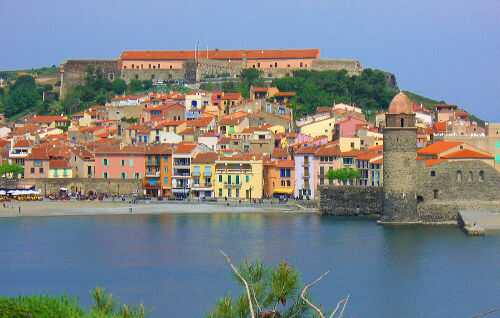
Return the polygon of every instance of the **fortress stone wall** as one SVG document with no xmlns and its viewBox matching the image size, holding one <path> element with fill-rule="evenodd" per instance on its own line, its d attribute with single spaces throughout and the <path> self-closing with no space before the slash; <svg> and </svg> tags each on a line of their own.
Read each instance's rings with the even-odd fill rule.
<svg viewBox="0 0 500 318">
<path fill-rule="evenodd" d="M 62 179 L 32 179 L 26 178 L 19 181 L 19 185 L 35 185 L 36 189 L 40 190 L 43 195 L 48 195 L 57 192 L 61 188 L 66 188 L 72 191 L 80 191 L 83 193 L 88 194 L 90 190 L 95 193 L 122 194 L 132 194 L 136 193 L 141 194 L 143 193 L 143 187 L 142 180 L 102 179 L 74 178 Z"/>
<path fill-rule="evenodd" d="M 383 189 L 380 187 L 366 187 L 344 186 L 328 186 L 320 188 L 320 210 L 322 214 L 340 216 L 350 216 L 367 215 L 380 214 L 383 207 Z"/>
<path fill-rule="evenodd" d="M 72 90 L 76 86 L 84 83 L 85 75 L 86 71 L 89 66 L 101 69 L 106 77 L 112 80 L 120 76 L 120 72 L 119 61 L 115 60 L 67 60 L 60 67 L 61 78 L 60 95 L 63 100 L 66 97 L 68 92 Z"/>
<path fill-rule="evenodd" d="M 121 78 L 128 82 L 134 79 L 141 80 L 151 80 L 170 81 L 181 80 L 192 83 L 220 78 L 237 78 L 241 72 L 246 67 L 246 60 L 237 60 L 229 61 L 225 60 L 205 59 L 201 58 L 196 60 L 193 59 L 184 61 L 182 68 L 175 69 L 129 69 L 122 69 L 120 60 L 68 60 L 63 63 L 60 68 L 61 72 L 61 79 L 60 96 L 64 99 L 71 90 L 76 86 L 84 83 L 85 73 L 89 66 L 101 69 L 110 80 Z M 357 75 L 361 73 L 363 69 L 361 63 L 356 60 L 317 59 L 312 61 L 312 65 L 306 69 L 319 71 L 330 70 L 345 70 L 351 75 Z M 291 68 L 270 68 L 266 69 L 261 69 L 265 78 L 279 78 L 287 76 L 292 76 L 295 69 Z"/>
</svg>

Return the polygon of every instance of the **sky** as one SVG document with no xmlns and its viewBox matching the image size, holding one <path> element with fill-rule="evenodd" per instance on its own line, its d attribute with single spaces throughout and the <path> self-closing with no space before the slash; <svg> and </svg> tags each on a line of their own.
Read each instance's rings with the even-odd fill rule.
<svg viewBox="0 0 500 318">
<path fill-rule="evenodd" d="M 44 0 L 0 0 L 0 70 L 29 68 L 43 66 L 58 65 L 66 59 L 83 58 L 117 58 L 124 49 L 193 49 L 198 40 L 201 47 L 226 49 L 319 48 L 324 58 L 352 58 L 360 60 L 365 68 L 378 68 L 395 73 L 400 88 L 460 106 L 487 121 L 500 121 L 500 0 L 377 0 L 257 0 L 249 1 L 227 0 L 143 0 L 139 1 L 121 0 Z"/>
</svg>

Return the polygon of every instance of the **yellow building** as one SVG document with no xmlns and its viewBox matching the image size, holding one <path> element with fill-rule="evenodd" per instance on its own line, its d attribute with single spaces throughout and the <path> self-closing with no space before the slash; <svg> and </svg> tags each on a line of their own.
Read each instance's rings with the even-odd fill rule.
<svg viewBox="0 0 500 318">
<path fill-rule="evenodd" d="M 337 141 L 340 147 L 340 151 L 342 152 L 346 152 L 354 150 L 359 150 L 361 145 L 361 141 L 359 137 L 342 137 L 337 140 Z"/>
<path fill-rule="evenodd" d="M 261 159 L 251 155 L 239 155 L 241 156 L 225 157 L 215 161 L 215 197 L 219 199 L 238 200 L 242 200 L 261 199 L 263 195 L 263 162 Z"/>
<path fill-rule="evenodd" d="M 308 135 L 312 137 L 327 136 L 328 140 L 332 140 L 333 136 L 335 132 L 335 124 L 336 120 L 335 117 L 322 119 L 314 120 L 301 126 L 300 129 L 300 133 Z"/>
<path fill-rule="evenodd" d="M 192 159 L 191 164 L 191 193 L 192 197 L 197 198 L 212 198 L 215 196 L 214 192 L 215 162 L 218 157 L 217 153 L 213 152 L 207 152 L 205 153 L 199 153 Z"/>
</svg>

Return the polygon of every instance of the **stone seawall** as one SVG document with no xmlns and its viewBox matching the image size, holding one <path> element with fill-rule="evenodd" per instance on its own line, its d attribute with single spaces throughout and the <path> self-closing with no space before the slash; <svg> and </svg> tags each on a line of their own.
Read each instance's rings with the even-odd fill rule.
<svg viewBox="0 0 500 318">
<path fill-rule="evenodd" d="M 320 189 L 320 210 L 322 214 L 341 216 L 369 215 L 382 213 L 383 207 L 383 189 L 380 187 L 366 187 L 344 186 L 334 186 L 332 187 L 324 187 Z"/>
<path fill-rule="evenodd" d="M 142 180 L 102 179 L 70 178 L 66 179 L 30 179 L 28 178 L 19 180 L 19 185 L 24 185 L 35 186 L 37 190 L 40 190 L 43 195 L 48 195 L 57 192 L 61 188 L 66 188 L 72 191 L 78 191 L 87 194 L 91 191 L 95 193 L 122 194 L 132 194 L 136 193 L 141 194 L 143 193 L 143 187 Z"/>
</svg>

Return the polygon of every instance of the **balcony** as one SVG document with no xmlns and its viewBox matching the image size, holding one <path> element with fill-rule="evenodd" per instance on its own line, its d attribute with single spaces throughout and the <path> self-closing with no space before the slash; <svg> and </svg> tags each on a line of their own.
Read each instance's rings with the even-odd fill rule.
<svg viewBox="0 0 500 318">
<path fill-rule="evenodd" d="M 193 184 L 192 187 L 194 189 L 203 190 L 208 189 L 212 189 L 213 184 L 211 183 L 201 183 L 199 184 Z"/>
<path fill-rule="evenodd" d="M 160 177 L 160 171 L 148 171 L 145 173 L 145 177 Z"/>
<path fill-rule="evenodd" d="M 224 188 L 241 188 L 242 186 L 241 184 L 231 183 L 224 182 Z"/>
<path fill-rule="evenodd" d="M 174 171 L 174 175 L 173 173 L 172 178 L 189 178 L 191 177 L 190 173 L 175 173 Z"/>
</svg>

